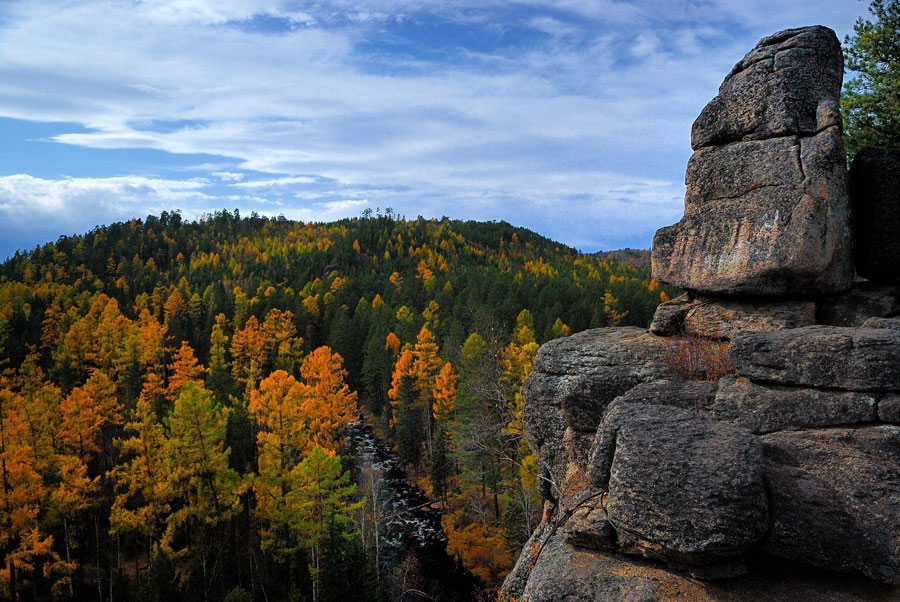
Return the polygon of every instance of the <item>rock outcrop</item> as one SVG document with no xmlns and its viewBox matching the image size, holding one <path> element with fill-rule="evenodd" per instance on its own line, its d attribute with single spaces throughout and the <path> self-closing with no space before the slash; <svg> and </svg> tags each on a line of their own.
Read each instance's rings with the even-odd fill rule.
<svg viewBox="0 0 900 602">
<path fill-rule="evenodd" d="M 754 380 L 795 386 L 854 391 L 887 391 L 900 390 L 900 331 L 883 328 L 812 326 L 799 329 L 765 333 L 741 332 L 733 338 L 728 353 L 728 359 L 740 373 Z"/>
<path fill-rule="evenodd" d="M 812 325 L 816 323 L 816 304 L 809 300 L 763 299 L 748 300 L 744 299 L 705 297 L 686 293 L 659 306 L 650 327 L 652 333 L 662 336 L 670 336 L 678 334 L 720 339 L 730 339 L 733 333 L 745 330 L 765 332 Z"/>
<path fill-rule="evenodd" d="M 639 384 L 673 374 L 662 357 L 667 341 L 638 328 L 618 328 L 587 331 L 547 343 L 535 360 L 532 375 L 526 382 L 523 393 L 528 398 L 541 400 L 540 405 L 528 404 L 523 409 L 523 418 L 529 443 L 535 449 L 542 472 L 540 480 L 543 498 L 565 498 L 583 489 L 585 461 L 597 428 L 610 401 Z"/>
<path fill-rule="evenodd" d="M 900 427 L 888 425 L 808 431 L 784 431 L 764 436 L 765 472 L 770 487 L 772 523 L 764 550 L 775 556 L 798 560 L 837 571 L 860 574 L 885 583 L 900 584 Z"/>
<path fill-rule="evenodd" d="M 695 292 L 717 295 L 751 295 L 762 296 L 827 294 L 849 289 L 853 279 L 850 240 L 850 219 L 845 160 L 838 106 L 843 70 L 840 42 L 832 31 L 822 26 L 783 31 L 762 40 L 728 75 L 715 98 L 703 110 L 693 125 L 692 144 L 695 151 L 687 167 L 684 217 L 678 224 L 657 231 L 652 248 L 653 275 L 656 279 Z"/>
<path fill-rule="evenodd" d="M 773 601 L 778 602 L 900 600 L 900 317 L 900 287 L 891 268 L 873 267 L 874 282 L 851 286 L 848 202 L 837 100 L 841 71 L 839 42 L 829 29 L 813 27 L 783 32 L 762 40 L 736 67 L 695 123 L 684 220 L 654 238 L 653 271 L 657 279 L 689 289 L 685 295 L 660 306 L 649 329 L 611 328 L 587 331 L 542 346 L 523 390 L 525 432 L 539 459 L 545 514 L 501 591 L 501 601 Z"/>
<path fill-rule="evenodd" d="M 700 566 L 738 559 L 765 535 L 768 524 L 768 509 L 763 479 L 762 446 L 759 440 L 743 429 L 721 422 L 698 417 L 694 411 L 668 406 L 626 403 L 621 409 L 611 409 L 597 433 L 597 448 L 591 459 L 600 487 L 607 491 L 606 512 L 620 551 L 662 560 L 676 566 Z"/>
</svg>

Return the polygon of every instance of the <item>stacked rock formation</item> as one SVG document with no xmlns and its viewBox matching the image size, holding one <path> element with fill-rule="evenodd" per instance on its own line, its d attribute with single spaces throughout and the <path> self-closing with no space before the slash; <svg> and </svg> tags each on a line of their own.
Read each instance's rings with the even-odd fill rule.
<svg viewBox="0 0 900 602">
<path fill-rule="evenodd" d="M 837 103 L 842 73 L 841 47 L 831 29 L 812 27 L 781 32 L 762 40 L 735 68 L 694 125 L 683 220 L 654 237 L 653 277 L 688 290 L 682 297 L 660 306 L 649 330 L 631 327 L 590 330 L 542 345 L 525 388 L 525 432 L 538 457 L 546 512 L 501 591 L 501 601 L 711 600 L 850 601 L 900 599 L 900 329 L 900 263 L 874 251 L 869 259 L 873 281 L 853 284 L 850 203 Z M 869 204 L 867 189 L 890 195 L 891 186 L 876 182 L 886 171 L 859 168 L 853 180 L 854 205 Z M 871 227 L 857 221 L 854 237 Z"/>
<path fill-rule="evenodd" d="M 652 254 L 656 278 L 681 288 L 718 294 L 783 295 L 830 293 L 850 288 L 853 278 L 845 155 L 842 142 L 839 97 L 843 72 L 843 60 L 839 40 L 825 27 L 783 31 L 762 40 L 727 76 L 716 97 L 706 106 L 693 125 L 691 140 L 694 151 L 687 168 L 684 218 L 675 226 L 661 229 L 654 238 Z"/>
</svg>

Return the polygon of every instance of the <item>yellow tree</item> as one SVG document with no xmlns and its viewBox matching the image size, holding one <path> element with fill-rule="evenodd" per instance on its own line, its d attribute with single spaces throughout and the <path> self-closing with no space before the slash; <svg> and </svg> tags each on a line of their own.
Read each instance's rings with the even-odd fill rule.
<svg viewBox="0 0 900 602">
<path fill-rule="evenodd" d="M 116 385 L 107 374 L 100 370 L 94 370 L 82 388 L 91 399 L 95 411 L 100 414 L 99 431 L 95 433 L 100 448 L 98 452 L 105 452 L 102 457 L 102 471 L 112 468 L 114 462 L 113 445 L 113 437 L 118 433 L 116 428 L 123 424 L 122 406 L 119 402 Z"/>
<path fill-rule="evenodd" d="M 108 474 L 115 486 L 116 496 L 110 512 L 111 533 L 139 533 L 148 538 L 147 552 L 151 560 L 152 542 L 161 539 L 174 499 L 173 484 L 169 477 L 165 429 L 153 409 L 157 398 L 164 394 L 160 376 L 150 373 L 130 420 L 126 425 L 126 432 L 131 433 L 131 437 L 117 441 L 123 460 Z"/>
<path fill-rule="evenodd" d="M 0 568 L 0 590 L 5 598 L 16 598 L 17 576 L 29 570 L 27 560 L 24 556 L 33 546 L 29 546 L 29 542 L 34 543 L 32 533 L 38 529 L 39 510 L 45 493 L 41 476 L 37 469 L 37 462 L 29 442 L 28 427 L 20 409 L 24 402 L 21 395 L 4 386 L 0 390 L 0 527 L 0 547 L 6 560 Z"/>
<path fill-rule="evenodd" d="M 7 436 L 2 443 L 4 448 L 13 452 L 11 456 L 0 458 L 3 468 L 4 488 L 22 489 L 32 507 L 11 510 L 10 532 L 16 545 L 7 550 L 9 565 L 7 569 L 11 581 L 17 572 L 30 581 L 33 590 L 39 592 L 49 590 L 59 593 L 68 586 L 71 592 L 70 574 L 76 566 L 71 562 L 69 521 L 89 505 L 97 481 L 88 477 L 85 460 L 66 447 L 61 427 L 62 395 L 56 386 L 45 380 L 34 355 L 29 355 L 20 368 L 21 394 L 7 394 L 4 403 L 3 427 Z M 53 537 L 49 533 L 58 526 L 63 526 L 67 560 L 62 560 L 53 546 Z M 10 491 L 4 494 L 6 506 L 15 505 L 16 496 Z M 12 519 L 18 513 L 20 518 Z"/>
<path fill-rule="evenodd" d="M 117 378 L 117 368 L 121 363 L 121 359 L 123 352 L 123 345 L 133 328 L 133 323 L 121 313 L 118 303 L 115 299 L 108 299 L 97 321 L 95 336 L 96 366 L 105 372 L 113 378 Z"/>
<path fill-rule="evenodd" d="M 432 393 L 434 400 L 433 413 L 436 423 L 446 425 L 449 421 L 454 411 L 457 394 L 457 384 L 459 376 L 450 362 L 446 362 L 441 369 L 435 379 L 435 383 Z"/>
<path fill-rule="evenodd" d="M 569 326 L 562 322 L 561 318 L 557 318 L 552 326 L 553 338 L 568 337 L 570 333 L 570 330 Z"/>
<path fill-rule="evenodd" d="M 26 442 L 31 448 L 36 462 L 35 467 L 42 477 L 49 479 L 55 470 L 55 460 L 60 416 L 59 409 L 62 398 L 60 390 L 49 381 L 44 380 L 44 373 L 36 363 L 37 359 L 34 355 L 29 355 L 20 367 L 21 385 L 20 405 L 17 410 L 24 420 Z"/>
<path fill-rule="evenodd" d="M 399 338 L 395 333 L 389 332 L 385 340 L 385 350 L 391 350 L 392 356 L 396 358 L 400 352 L 401 342 Z"/>
<path fill-rule="evenodd" d="M 539 347 L 535 339 L 532 314 L 527 310 L 522 310 L 517 318 L 516 329 L 513 339 L 504 350 L 501 361 L 505 394 L 510 412 L 507 428 L 511 433 L 519 436 L 522 432 L 522 387 L 526 378 L 531 372 L 533 361 Z"/>
<path fill-rule="evenodd" d="M 256 317 L 252 315 L 242 328 L 235 331 L 232 340 L 231 348 L 232 362 L 232 375 L 236 382 L 243 385 L 253 386 L 259 370 L 265 365 L 266 357 L 266 342 Z"/>
<path fill-rule="evenodd" d="M 107 426 L 118 426 L 122 424 L 121 406 L 118 401 L 115 385 L 103 371 L 95 369 L 83 387 L 75 387 L 59 404 L 59 422 L 56 441 L 58 448 L 88 464 L 106 452 L 102 459 L 112 467 L 108 448 L 112 446 L 112 430 Z M 101 468 L 95 468 L 95 477 L 100 477 Z"/>
<path fill-rule="evenodd" d="M 626 318 L 628 311 L 622 312 L 618 311 L 618 299 L 612 295 L 611 291 L 605 291 L 603 298 L 603 310 L 605 318 L 605 326 L 613 327 L 618 326 L 622 319 Z"/>
<path fill-rule="evenodd" d="M 283 369 L 289 373 L 293 372 L 302 355 L 302 339 L 297 336 L 296 328 L 293 322 L 294 317 L 292 311 L 282 311 L 276 308 L 269 311 L 264 320 L 261 330 L 264 341 L 266 360 L 265 368 Z"/>
<path fill-rule="evenodd" d="M 44 520 L 51 525 L 58 525 L 61 521 L 63 529 L 63 542 L 65 553 L 65 561 L 59 561 L 57 570 L 64 575 L 56 585 L 57 589 L 68 586 L 69 597 L 75 595 L 69 574 L 76 566 L 72 555 L 77 543 L 72 537 L 72 523 L 83 517 L 83 513 L 89 508 L 97 504 L 96 495 L 99 488 L 100 476 L 91 476 L 84 458 L 72 453 L 59 453 L 56 464 L 58 469 L 57 478 L 50 484 L 47 498 L 44 504 Z"/>
<path fill-rule="evenodd" d="M 297 541 L 299 546 L 308 550 L 310 558 L 308 566 L 313 585 L 312 598 L 314 602 L 319 598 L 319 575 L 321 571 L 322 547 L 329 535 L 341 532 L 351 522 L 350 513 L 365 502 L 353 504 L 351 500 L 357 486 L 350 482 L 349 472 L 342 472 L 340 458 L 334 453 L 317 446 L 290 472 L 291 489 L 286 498 L 286 504 L 290 514 L 289 526 Z"/>
<path fill-rule="evenodd" d="M 449 455 L 453 448 L 452 434 L 450 428 L 450 422 L 454 412 L 457 395 L 457 384 L 459 376 L 451 364 L 446 362 L 436 377 L 432 394 L 434 400 L 433 409 L 433 415 L 435 426 L 435 434 L 433 442 L 433 451 L 431 459 L 430 474 L 434 492 L 440 499 L 446 499 L 447 486 L 452 474 L 452 467 Z"/>
<path fill-rule="evenodd" d="M 59 434 L 62 442 L 82 456 L 87 458 L 100 451 L 98 438 L 100 428 L 103 423 L 103 417 L 93 404 L 93 399 L 82 387 L 75 387 L 60 403 L 61 421 Z"/>
<path fill-rule="evenodd" d="M 280 555 L 288 553 L 291 549 L 287 528 L 289 516 L 284 497 L 289 490 L 289 474 L 301 453 L 305 451 L 309 443 L 309 434 L 306 427 L 306 419 L 301 407 L 309 392 L 308 388 L 283 370 L 278 370 L 260 382 L 259 389 L 251 392 L 249 409 L 258 427 L 257 438 L 258 470 L 253 486 L 257 502 L 256 513 L 265 522 L 260 529 L 264 547 Z"/>
<path fill-rule="evenodd" d="M 517 329 L 513 341 L 505 348 L 501 361 L 503 373 L 503 384 L 507 401 L 506 425 L 502 432 L 507 442 L 507 449 L 502 460 L 512 474 L 510 478 L 510 501 L 517 506 L 517 513 L 521 518 L 522 530 L 529 533 L 533 530 L 533 520 L 539 508 L 539 500 L 537 494 L 537 460 L 524 438 L 522 387 L 531 370 L 539 346 L 535 340 L 532 316 L 528 310 L 523 310 L 517 318 Z"/>
<path fill-rule="evenodd" d="M 141 312 L 138 321 L 141 345 L 140 354 L 141 362 L 150 371 L 162 375 L 166 350 L 166 341 L 168 334 L 168 330 L 166 326 L 160 323 L 157 319 L 148 309 L 144 308 Z"/>
<path fill-rule="evenodd" d="M 296 521 L 296 508 L 292 508 L 288 501 L 294 486 L 291 481 L 291 473 L 302 458 L 318 447 L 333 455 L 341 445 L 346 425 L 357 417 L 356 393 L 350 391 L 345 381 L 346 374 L 341 356 L 327 347 L 319 347 L 304 360 L 300 368 L 302 382 L 282 370 L 277 370 L 260 383 L 259 389 L 251 392 L 249 409 L 257 424 L 258 473 L 253 485 L 257 501 L 257 515 L 264 520 L 261 530 L 264 546 L 282 558 L 295 551 L 298 544 L 293 525 Z"/>
<path fill-rule="evenodd" d="M 225 315 L 221 313 L 215 317 L 215 323 L 212 328 L 210 338 L 210 353 L 208 385 L 220 401 L 227 399 L 227 393 L 230 387 L 230 374 L 228 361 L 226 355 L 229 338 L 225 333 L 226 321 Z"/>
<path fill-rule="evenodd" d="M 302 405 L 302 410 L 305 415 L 312 444 L 323 448 L 331 452 L 337 452 L 343 442 L 344 434 L 347 425 L 358 418 L 357 393 L 350 390 L 345 381 L 347 373 L 343 366 L 343 359 L 338 353 L 334 353 L 328 346 L 318 348 L 305 358 L 300 369 L 301 375 L 309 393 Z"/>
<path fill-rule="evenodd" d="M 418 392 L 422 403 L 422 418 L 425 431 L 428 455 L 432 460 L 434 451 L 433 438 L 434 427 L 433 414 L 435 381 L 444 362 L 438 356 L 439 348 L 435 342 L 432 334 L 428 328 L 423 326 L 418 335 L 416 343 L 413 348 L 414 365 L 413 364 Z"/>
<path fill-rule="evenodd" d="M 390 423 L 401 460 L 417 467 L 421 458 L 421 445 L 423 432 L 419 418 L 423 405 L 420 400 L 416 386 L 416 377 L 414 369 L 414 356 L 411 348 L 406 348 L 400 354 L 396 361 L 392 375 L 392 385 L 388 392 L 392 411 Z"/>
<path fill-rule="evenodd" d="M 417 336 L 417 341 L 413 348 L 414 368 L 418 385 L 421 390 L 430 390 L 433 386 L 434 380 L 441 368 L 444 362 L 439 358 L 439 347 L 435 342 L 432 333 L 427 327 L 423 326 Z"/>
<path fill-rule="evenodd" d="M 388 394 L 392 407 L 392 421 L 395 427 L 395 434 L 402 456 L 415 465 L 418 461 L 418 453 L 415 449 L 424 433 L 429 459 L 433 459 L 434 405 L 434 393 L 436 380 L 444 364 L 438 354 L 439 349 L 429 329 L 423 326 L 418 335 L 416 343 L 413 347 L 404 349 L 396 361 L 392 378 L 392 386 Z"/>
<path fill-rule="evenodd" d="M 198 361 L 191 346 L 183 340 L 181 346 L 176 352 L 170 367 L 166 397 L 173 402 L 178 396 L 183 386 L 190 382 L 196 383 L 202 388 L 204 384 L 204 377 L 207 371 Z"/>
</svg>

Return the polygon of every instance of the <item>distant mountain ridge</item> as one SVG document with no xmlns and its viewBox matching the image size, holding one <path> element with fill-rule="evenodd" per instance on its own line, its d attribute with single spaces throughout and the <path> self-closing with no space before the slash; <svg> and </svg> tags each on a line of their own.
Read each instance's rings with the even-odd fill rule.
<svg viewBox="0 0 900 602">
<path fill-rule="evenodd" d="M 642 269 L 650 269 L 651 265 L 651 251 L 648 249 L 639 249 L 625 248 L 625 249 L 606 251 L 600 251 L 593 254 L 597 258 L 604 261 L 608 261 L 625 264 L 631 267 Z"/>
</svg>

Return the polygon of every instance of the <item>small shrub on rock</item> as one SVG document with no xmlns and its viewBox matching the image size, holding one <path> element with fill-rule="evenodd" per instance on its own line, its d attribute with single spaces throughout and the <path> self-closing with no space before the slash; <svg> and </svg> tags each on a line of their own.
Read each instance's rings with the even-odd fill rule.
<svg viewBox="0 0 900 602">
<path fill-rule="evenodd" d="M 727 359 L 728 342 L 691 335 L 671 337 L 664 359 L 667 365 L 679 376 L 688 380 L 716 381 L 725 376 L 735 372 L 734 368 Z"/>
</svg>

